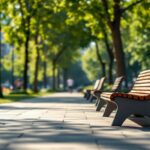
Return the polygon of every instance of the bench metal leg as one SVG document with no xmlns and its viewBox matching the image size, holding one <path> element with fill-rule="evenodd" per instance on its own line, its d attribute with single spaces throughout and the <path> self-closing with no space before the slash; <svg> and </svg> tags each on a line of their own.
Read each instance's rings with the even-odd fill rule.
<svg viewBox="0 0 150 150">
<path fill-rule="evenodd" d="M 93 97 L 93 95 L 91 93 L 88 100 L 91 102 L 91 100 Z"/>
<path fill-rule="evenodd" d="M 88 97 L 87 96 L 87 93 L 84 93 L 83 99 L 84 98 Z"/>
<path fill-rule="evenodd" d="M 112 112 L 117 108 L 116 104 L 115 104 L 112 102 L 108 102 L 104 112 L 103 117 L 109 117 Z"/>
<path fill-rule="evenodd" d="M 90 100 L 89 99 L 91 95 L 89 92 L 86 98 L 86 100 Z"/>
<path fill-rule="evenodd" d="M 102 107 L 106 104 L 106 101 L 105 101 L 101 99 L 100 99 L 97 106 L 96 111 L 100 111 Z"/>
<path fill-rule="evenodd" d="M 95 106 L 97 106 L 99 102 L 100 96 L 100 94 L 95 94 L 96 102 L 95 101 Z"/>
<path fill-rule="evenodd" d="M 127 118 L 131 115 L 130 114 L 129 112 L 125 112 L 118 110 L 112 123 L 112 126 L 121 126 L 125 120 Z"/>
<path fill-rule="evenodd" d="M 99 101 L 97 98 L 95 105 L 96 107 L 98 105 Z"/>
<path fill-rule="evenodd" d="M 90 101 L 91 102 L 93 102 L 94 99 L 96 99 L 96 97 L 92 95 L 91 94 Z"/>
<path fill-rule="evenodd" d="M 92 93 L 89 98 L 90 103 L 91 101 L 91 100 L 93 97 Z"/>
<path fill-rule="evenodd" d="M 146 116 L 150 116 L 150 101 L 138 101 L 132 100 L 121 98 L 116 98 L 116 100 L 114 101 L 118 109 L 117 108 L 117 112 L 113 121 L 112 126 L 121 126 L 125 120 L 127 118 L 132 114 L 138 114 Z"/>
</svg>

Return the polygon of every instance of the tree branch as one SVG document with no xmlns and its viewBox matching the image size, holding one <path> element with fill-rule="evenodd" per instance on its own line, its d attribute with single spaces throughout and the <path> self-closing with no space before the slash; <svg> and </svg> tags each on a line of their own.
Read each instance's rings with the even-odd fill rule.
<svg viewBox="0 0 150 150">
<path fill-rule="evenodd" d="M 127 10 L 131 9 L 136 5 L 142 2 L 144 0 L 136 0 L 138 1 L 134 2 L 128 6 L 124 8 L 122 8 L 121 13 L 123 13 Z"/>
<path fill-rule="evenodd" d="M 110 47 L 109 40 L 108 42 L 108 37 L 107 33 L 103 27 L 104 40 L 106 47 L 106 49 L 108 53 L 110 59 L 114 59 L 114 56 L 111 48 Z"/>
<path fill-rule="evenodd" d="M 108 19 L 107 20 L 110 27 L 112 23 L 111 20 L 110 15 L 108 11 L 109 7 L 108 9 L 108 4 L 107 0 L 102 0 L 103 5 L 105 10 L 106 15 Z"/>
<path fill-rule="evenodd" d="M 57 54 L 54 59 L 55 62 L 57 62 L 57 61 L 60 57 L 65 51 L 65 47 L 63 47 Z"/>
<path fill-rule="evenodd" d="M 99 49 L 97 41 L 95 42 L 96 46 L 96 51 L 97 57 L 101 64 L 105 64 L 104 63 L 101 56 L 99 52 Z"/>
<path fill-rule="evenodd" d="M 25 26 L 26 24 L 25 18 L 24 14 L 23 7 L 21 0 L 18 0 L 20 7 L 20 11 L 22 16 L 21 20 L 22 18 L 22 25 Z M 24 31 L 27 31 L 25 29 L 24 27 Z"/>
</svg>

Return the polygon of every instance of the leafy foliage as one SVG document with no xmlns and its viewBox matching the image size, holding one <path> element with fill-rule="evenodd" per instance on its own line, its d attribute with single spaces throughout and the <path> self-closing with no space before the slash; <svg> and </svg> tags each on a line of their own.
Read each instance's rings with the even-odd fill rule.
<svg viewBox="0 0 150 150">
<path fill-rule="evenodd" d="M 84 70 L 87 74 L 89 80 L 95 80 L 98 76 L 102 74 L 102 69 L 98 61 L 96 51 L 94 46 L 91 47 L 91 43 L 98 41 L 100 44 L 99 52 L 106 66 L 106 70 L 108 71 L 110 59 L 107 47 L 110 45 L 110 51 L 112 48 L 112 44 L 116 42 L 113 35 L 113 28 L 118 22 L 118 31 L 121 31 L 120 37 L 120 41 L 123 42 L 124 52 L 122 48 L 122 53 L 125 53 L 125 62 L 128 66 L 127 71 L 131 70 L 138 71 L 141 69 L 145 69 L 149 68 L 150 58 L 149 60 L 150 52 L 150 46 L 149 42 L 150 40 L 149 33 L 150 35 L 149 10 L 149 4 L 144 0 L 117 1 L 113 0 L 104 0 L 100 1 L 94 0 L 32 0 L 2 0 L 0 3 L 2 9 L 1 14 L 2 31 L 5 39 L 5 43 L 9 43 L 11 45 L 14 52 L 14 76 L 23 78 L 23 74 L 25 69 L 25 53 L 27 36 L 28 35 L 28 56 L 29 61 L 27 62 L 28 66 L 28 70 L 29 84 L 33 85 L 36 77 L 40 83 L 43 81 L 44 75 L 50 79 L 53 75 L 53 71 L 57 69 L 68 69 L 80 59 L 82 60 L 82 65 Z M 2 59 L 4 69 L 11 72 L 12 66 L 12 53 L 10 53 Z M 115 59 L 115 67 L 112 66 L 113 72 L 116 72 L 116 65 L 118 61 L 116 47 L 114 47 L 113 52 Z M 38 67 L 36 67 L 36 62 L 38 58 Z M 37 75 L 35 75 L 36 68 L 38 71 Z M 117 17 L 119 17 L 119 21 L 116 23 Z M 46 64 L 47 68 L 45 69 L 43 64 Z M 55 63 L 55 69 L 53 70 L 54 61 Z M 106 43 L 106 35 L 108 40 Z M 58 73 L 56 71 L 55 77 Z M 37 57 L 39 53 L 39 58 Z"/>
</svg>

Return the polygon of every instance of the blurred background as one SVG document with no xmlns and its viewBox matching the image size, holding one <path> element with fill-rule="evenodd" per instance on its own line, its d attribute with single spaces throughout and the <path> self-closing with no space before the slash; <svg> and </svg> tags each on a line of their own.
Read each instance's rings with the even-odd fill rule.
<svg viewBox="0 0 150 150">
<path fill-rule="evenodd" d="M 68 91 L 67 79 L 73 79 L 73 90 L 78 91 L 82 91 L 83 88 L 91 87 L 96 79 L 106 76 L 107 78 L 107 87 L 111 86 L 116 76 L 125 76 L 126 78 L 124 85 L 126 87 L 131 87 L 134 80 L 138 73 L 142 70 L 149 69 L 150 67 L 150 3 L 145 0 L 134 0 L 122 1 L 108 0 L 106 4 L 105 0 L 100 1 L 96 0 L 80 0 L 76 1 L 70 0 L 1 0 L 0 3 L 1 10 L 0 15 L 0 83 L 0 96 L 8 95 L 11 93 L 24 93 L 22 94 L 45 92 L 64 91 Z"/>
</svg>

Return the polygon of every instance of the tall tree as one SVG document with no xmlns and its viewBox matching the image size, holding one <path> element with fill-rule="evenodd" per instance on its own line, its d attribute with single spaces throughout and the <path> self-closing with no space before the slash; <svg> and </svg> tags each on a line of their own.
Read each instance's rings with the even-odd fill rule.
<svg viewBox="0 0 150 150">
<path fill-rule="evenodd" d="M 99 50 L 98 44 L 96 40 L 96 50 L 97 58 L 100 63 L 102 70 L 102 76 L 105 76 L 106 74 L 106 65 L 102 58 L 100 53 Z"/>
<path fill-rule="evenodd" d="M 11 83 L 14 89 L 14 61 L 15 59 L 14 48 L 12 48 L 12 52 L 11 61 L 12 65 L 11 76 Z"/>
<path fill-rule="evenodd" d="M 26 92 L 28 84 L 28 71 L 29 67 L 28 69 L 29 57 L 29 44 L 31 31 L 30 28 L 31 19 L 32 3 L 28 2 L 30 1 L 25 0 L 21 1 L 23 0 L 18 0 L 20 6 L 20 10 L 22 22 L 23 31 L 25 35 L 25 41 L 24 45 L 25 49 L 24 62 L 24 67 L 23 80 L 24 78 L 23 87 L 24 91 Z"/>
<path fill-rule="evenodd" d="M 121 5 L 121 0 L 113 0 L 111 7 L 111 9 L 109 3 L 108 5 L 108 0 L 102 0 L 102 3 L 105 11 L 105 15 L 107 20 L 107 22 L 112 34 L 113 45 L 114 51 L 114 55 L 116 60 L 117 76 L 126 76 L 125 58 L 124 57 L 123 45 L 121 37 L 121 33 L 120 29 L 121 27 L 120 22 L 121 24 L 121 18 L 124 12 L 130 9 L 134 6 L 141 2 L 142 2 L 142 0 L 138 0 L 130 4 L 126 7 L 123 8 Z M 112 10 L 111 12 L 110 14 L 110 10 Z"/>
<path fill-rule="evenodd" d="M 0 97 L 2 98 L 3 97 L 2 86 L 2 65 L 1 61 L 2 57 L 1 58 L 2 52 L 2 30 L 1 17 L 1 13 L 0 16 Z"/>
<path fill-rule="evenodd" d="M 113 82 L 113 69 L 114 59 L 114 55 L 112 49 L 112 47 L 110 43 L 108 38 L 108 34 L 105 29 L 103 30 L 102 28 L 104 37 L 103 39 L 106 47 L 107 54 L 108 52 L 109 61 L 108 74 L 108 78 L 109 84 L 112 84 Z"/>
<path fill-rule="evenodd" d="M 37 29 L 35 37 L 36 52 L 35 65 L 34 79 L 33 88 L 34 92 L 38 92 L 38 78 L 39 66 L 40 56 L 39 41 L 38 42 L 39 36 L 39 32 L 38 34 L 39 30 L 37 26 Z"/>
</svg>

